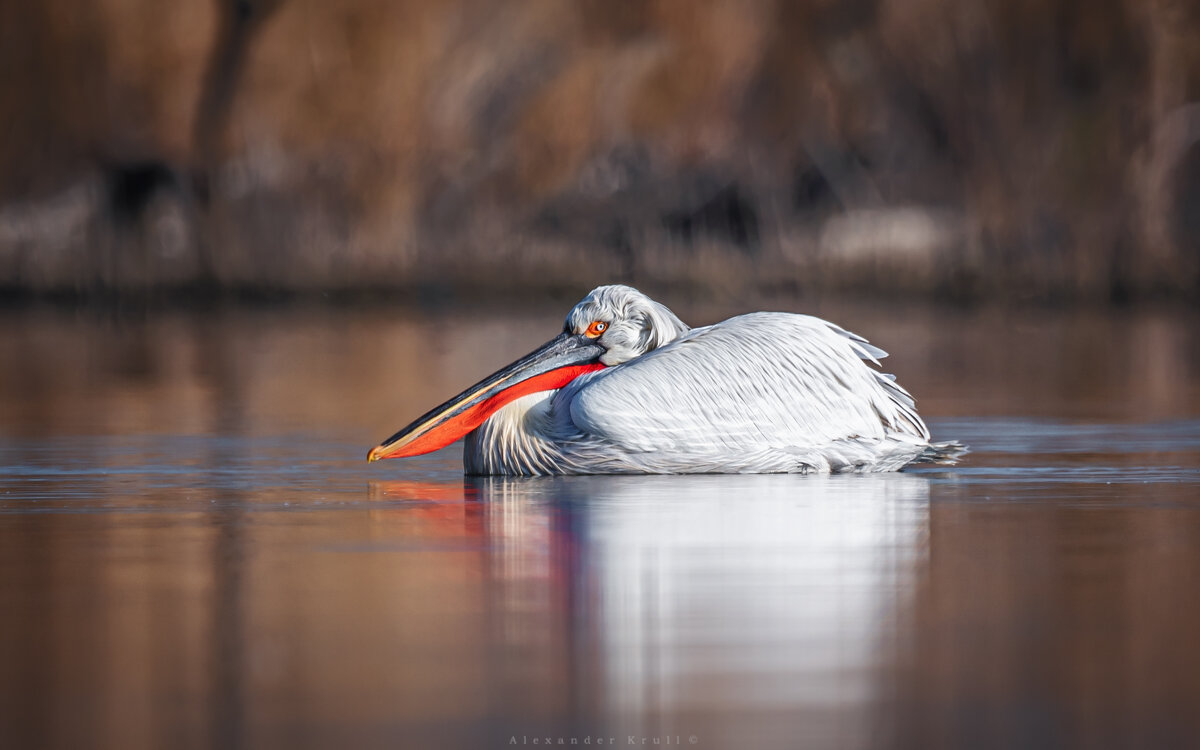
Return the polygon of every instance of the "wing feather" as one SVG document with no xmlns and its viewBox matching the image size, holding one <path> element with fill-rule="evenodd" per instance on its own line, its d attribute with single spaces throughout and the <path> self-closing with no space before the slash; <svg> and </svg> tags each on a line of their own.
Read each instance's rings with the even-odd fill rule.
<svg viewBox="0 0 1200 750">
<path fill-rule="evenodd" d="M 835 446 L 855 462 L 860 448 L 897 438 L 906 443 L 927 442 L 929 433 L 916 413 L 911 396 L 891 378 L 867 366 L 863 360 L 876 363 L 887 354 L 854 334 L 814 317 L 780 313 L 752 313 L 692 331 L 668 345 L 622 365 L 581 379 L 563 391 L 576 440 L 580 436 L 618 448 L 620 453 L 671 455 L 693 463 L 710 457 L 713 462 L 736 460 L 764 460 L 763 456 L 797 456 L 802 462 Z"/>
</svg>

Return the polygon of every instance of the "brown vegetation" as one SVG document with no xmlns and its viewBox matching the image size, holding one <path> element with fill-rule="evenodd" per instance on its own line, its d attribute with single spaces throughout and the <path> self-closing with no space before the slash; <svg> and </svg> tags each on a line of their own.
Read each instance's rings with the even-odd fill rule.
<svg viewBox="0 0 1200 750">
<path fill-rule="evenodd" d="M 950 0 L 564 2 L 214 0 L 165 4 L 139 0 L 0 2 L 0 123 L 0 286 L 28 290 L 146 289 L 196 285 L 304 290 L 451 287 L 581 287 L 613 279 L 714 289 L 860 288 L 969 297 L 1015 293 L 1060 298 L 1116 299 L 1166 292 L 1191 297 L 1200 285 L 1200 6 L 1181 0 L 1020 1 Z"/>
</svg>

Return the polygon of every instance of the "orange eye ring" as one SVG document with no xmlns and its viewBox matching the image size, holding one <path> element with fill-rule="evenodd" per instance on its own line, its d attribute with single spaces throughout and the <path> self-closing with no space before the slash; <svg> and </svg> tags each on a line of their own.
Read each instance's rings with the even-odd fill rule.
<svg viewBox="0 0 1200 750">
<path fill-rule="evenodd" d="M 590 338 L 598 338 L 608 327 L 608 323 L 601 321 L 593 321 L 585 332 L 585 335 Z"/>
</svg>

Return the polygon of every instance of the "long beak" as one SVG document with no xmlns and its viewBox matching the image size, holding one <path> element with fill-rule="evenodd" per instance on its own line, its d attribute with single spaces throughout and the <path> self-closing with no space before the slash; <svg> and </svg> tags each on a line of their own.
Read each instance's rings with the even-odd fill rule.
<svg viewBox="0 0 1200 750">
<path fill-rule="evenodd" d="M 423 415 L 371 450 L 368 455 L 369 462 L 387 458 L 415 456 L 440 449 L 472 431 L 503 406 L 522 396 L 541 391 L 558 389 L 582 374 L 605 368 L 598 360 L 606 350 L 586 336 L 563 333 L 535 351 L 482 380 L 446 402 Z"/>
</svg>

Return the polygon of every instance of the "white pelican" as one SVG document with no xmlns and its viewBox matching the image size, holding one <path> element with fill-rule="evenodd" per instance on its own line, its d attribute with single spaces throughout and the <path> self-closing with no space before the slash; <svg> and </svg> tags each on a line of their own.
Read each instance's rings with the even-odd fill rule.
<svg viewBox="0 0 1200 750">
<path fill-rule="evenodd" d="M 572 309 L 559 336 L 425 414 L 370 451 L 367 460 L 413 456 L 437 450 L 464 436 L 465 473 L 488 475 L 872 472 L 893 471 L 916 462 L 952 463 L 963 450 L 957 443 L 933 444 L 908 392 L 887 375 L 866 366 L 887 354 L 834 324 L 805 314 L 751 313 L 692 330 L 667 308 L 628 285 L 599 286 Z"/>
</svg>

